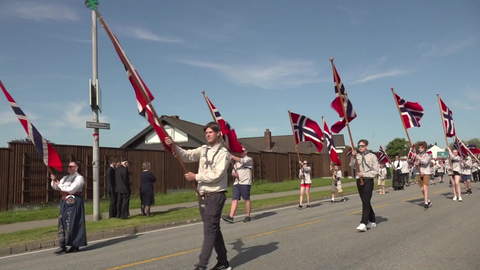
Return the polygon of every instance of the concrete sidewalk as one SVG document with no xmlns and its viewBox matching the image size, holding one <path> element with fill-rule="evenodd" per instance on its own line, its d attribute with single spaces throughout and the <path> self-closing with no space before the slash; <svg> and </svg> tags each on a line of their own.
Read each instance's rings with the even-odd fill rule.
<svg viewBox="0 0 480 270">
<path fill-rule="evenodd" d="M 0 225 L 0 233 L 7 233 L 38 228 L 49 226 L 54 226 L 58 224 L 58 219 L 49 219 L 47 220 L 41 220 L 24 222 L 8 224 L 4 225 Z M 171 210 L 185 209 L 194 207 L 198 207 L 198 202 L 187 202 L 187 203 L 159 206 L 155 206 L 151 208 L 151 212 L 163 212 Z M 252 204 L 252 208 L 255 209 L 255 200 L 259 200 L 273 198 L 282 197 L 299 194 L 299 190 L 294 190 L 290 191 L 281 192 L 264 194 L 254 195 L 251 196 Z M 310 192 L 328 191 L 331 190 L 331 186 L 325 186 L 323 187 L 311 188 Z M 140 209 L 130 209 L 130 215 L 133 216 L 142 214 Z M 350 183 L 342 184 L 342 187 L 347 187 L 356 186 L 355 181 Z M 93 221 L 93 215 L 86 215 L 86 221 Z M 109 214 L 110 213 L 106 212 L 101 214 L 104 218 L 108 218 Z M 227 199 L 226 203 L 230 203 L 232 199 Z M 306 198 L 304 195 L 304 202 L 306 202 Z"/>
</svg>

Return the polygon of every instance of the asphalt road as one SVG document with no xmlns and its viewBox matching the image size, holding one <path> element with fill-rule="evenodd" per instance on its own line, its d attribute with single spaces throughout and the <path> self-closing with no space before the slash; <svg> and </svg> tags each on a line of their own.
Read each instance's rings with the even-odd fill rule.
<svg viewBox="0 0 480 270">
<path fill-rule="evenodd" d="M 431 269 L 480 269 L 480 258 L 477 254 L 480 247 L 480 235 L 477 230 L 480 223 L 479 207 L 480 199 L 480 184 L 473 183 L 473 196 L 463 196 L 463 202 L 452 202 L 451 190 L 446 183 L 430 186 L 433 205 L 427 212 L 423 210 L 423 201 L 418 186 L 409 187 L 402 191 L 391 191 L 385 195 L 374 194 L 372 201 L 375 208 L 378 226 L 362 234 L 355 230 L 360 220 L 360 201 L 358 195 L 351 196 L 346 203 L 336 203 L 332 205 L 328 202 L 315 203 L 313 209 L 297 210 L 294 206 L 255 214 L 251 223 L 241 223 L 242 217 L 238 217 L 235 224 L 229 224 L 222 221 L 222 229 L 227 247 L 229 260 L 234 269 Z M 200 223 L 93 243 L 76 253 L 57 256 L 52 250 L 48 250 L 0 258 L 0 269 L 187 269 L 193 269 L 193 265 L 197 260 L 203 237 Z M 216 264 L 216 256 L 214 251 L 209 268 Z"/>
</svg>

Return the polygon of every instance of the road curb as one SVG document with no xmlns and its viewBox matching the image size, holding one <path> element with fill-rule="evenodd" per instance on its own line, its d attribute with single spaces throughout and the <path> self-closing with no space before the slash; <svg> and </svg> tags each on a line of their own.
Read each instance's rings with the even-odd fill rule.
<svg viewBox="0 0 480 270">
<path fill-rule="evenodd" d="M 164 223 L 152 224 L 141 226 L 130 227 L 121 229 L 109 230 L 87 234 L 87 239 L 92 242 L 95 241 L 106 240 L 119 237 L 135 235 L 141 233 L 190 224 L 199 223 L 203 220 L 200 218 L 194 219 Z M 0 248 L 0 257 L 4 257 L 44 249 L 58 247 L 58 240 L 52 240 L 44 240 L 40 242 L 35 242 L 20 244 L 8 247 Z M 292 202 L 290 203 L 279 204 L 272 206 L 252 209 L 252 220 L 256 220 L 254 214 L 257 213 L 279 208 L 298 205 L 298 202 Z M 331 199 L 330 195 L 311 201 L 312 206 L 326 200 Z M 241 216 L 246 214 L 246 211 L 237 211 L 235 216 Z M 358 193 L 356 192 L 349 192 L 344 195 L 350 195 Z"/>
</svg>

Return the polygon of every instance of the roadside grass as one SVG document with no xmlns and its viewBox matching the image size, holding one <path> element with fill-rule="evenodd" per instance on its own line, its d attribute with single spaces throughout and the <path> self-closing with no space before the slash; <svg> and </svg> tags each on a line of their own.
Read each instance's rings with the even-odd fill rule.
<svg viewBox="0 0 480 270">
<path fill-rule="evenodd" d="M 58 205 L 41 205 L 39 208 L 31 210 L 26 210 L 22 209 L 0 212 L 0 224 L 7 224 L 38 220 L 53 219 L 58 217 L 59 207 Z M 272 183 L 265 180 L 256 180 L 251 191 L 251 195 L 282 192 L 300 189 L 300 180 L 292 180 L 276 183 Z M 192 190 L 190 191 L 175 192 L 164 194 L 157 194 L 155 197 L 155 206 L 169 205 L 197 201 L 196 194 Z M 316 178 L 312 180 L 312 187 L 321 187 L 331 185 L 331 178 Z M 139 209 L 141 206 L 141 201 L 139 196 L 133 196 L 130 201 L 130 209 Z M 105 199 L 101 201 L 100 209 L 101 213 L 109 212 L 109 200 Z M 86 215 L 93 214 L 93 206 L 91 202 L 87 202 L 85 205 L 85 209 Z M 228 187 L 227 197 L 232 197 L 232 187 Z M 342 179 L 342 183 L 346 183 L 353 182 L 353 179 Z"/>
<path fill-rule="evenodd" d="M 132 227 L 175 222 L 180 222 L 200 218 L 198 208 L 188 208 L 153 213 L 153 217 L 146 217 L 138 215 L 134 216 L 127 220 L 107 219 L 96 222 L 91 221 L 86 222 L 87 234 L 92 233 Z M 57 226 L 49 226 L 35 229 L 26 230 L 3 234 L 0 234 L 0 248 L 19 244 L 50 240 L 57 240 Z M 252 210 L 259 211 L 263 208 L 278 206 L 298 202 L 299 197 L 297 194 L 288 196 L 252 201 Z M 315 192 L 310 193 L 311 201 L 325 198 L 331 195 L 331 190 Z M 344 195 L 355 194 L 357 190 L 356 186 L 344 187 Z M 229 214 L 231 204 L 225 204 L 223 211 L 224 214 Z M 237 211 L 245 211 L 245 204 L 241 202 L 238 206 Z M 386 187 L 392 182 L 387 180 Z M 251 217 L 255 218 L 255 212 L 253 212 Z M 378 187 L 375 182 L 375 189 Z"/>
</svg>

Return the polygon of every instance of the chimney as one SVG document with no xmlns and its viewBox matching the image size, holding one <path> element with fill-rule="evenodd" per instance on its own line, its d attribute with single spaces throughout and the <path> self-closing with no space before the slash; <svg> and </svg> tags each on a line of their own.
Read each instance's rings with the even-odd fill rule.
<svg viewBox="0 0 480 270">
<path fill-rule="evenodd" d="M 179 116 L 177 115 L 171 115 L 170 117 L 175 119 L 179 119 Z"/>
<path fill-rule="evenodd" d="M 265 151 L 271 151 L 271 131 L 270 133 L 269 129 L 266 129 L 265 133 L 264 131 L 265 145 Z"/>
</svg>

